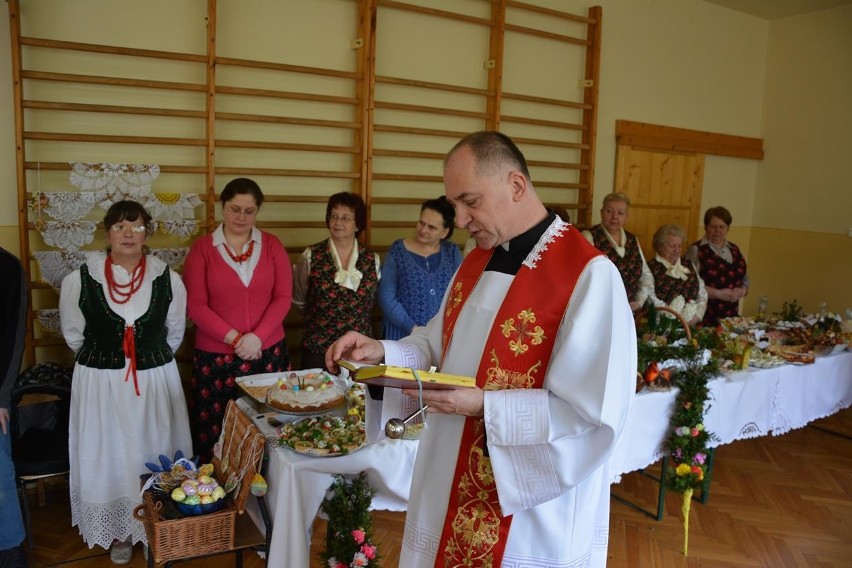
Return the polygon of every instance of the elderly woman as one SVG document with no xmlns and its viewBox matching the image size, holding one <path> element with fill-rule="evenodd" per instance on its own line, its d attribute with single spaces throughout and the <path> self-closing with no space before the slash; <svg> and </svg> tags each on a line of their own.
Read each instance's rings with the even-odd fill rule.
<svg viewBox="0 0 852 568">
<path fill-rule="evenodd" d="M 397 340 L 410 334 L 414 326 L 426 324 L 439 309 L 445 290 L 462 259 L 459 247 L 450 241 L 454 228 L 455 210 L 445 196 L 423 202 L 414 236 L 396 240 L 390 247 L 384 263 L 382 277 L 378 292 L 379 304 L 383 312 L 383 334 L 385 339 Z"/>
<path fill-rule="evenodd" d="M 87 253 L 84 265 L 63 278 L 59 304 L 62 334 L 75 355 L 69 431 L 71 518 L 88 545 L 108 548 L 112 543 L 111 558 L 115 564 L 126 564 L 131 560 L 133 542 L 145 541 L 144 529 L 131 513 L 140 502 L 139 472 L 159 455 L 174 455 L 177 450 L 189 451 L 191 440 L 185 398 L 174 355 L 184 336 L 186 292 L 180 277 L 158 258 L 145 253 L 145 242 L 152 229 L 150 214 L 136 201 L 118 201 L 109 208 L 103 221 L 108 241 L 108 250 Z"/>
<path fill-rule="evenodd" d="M 366 207 L 360 196 L 346 192 L 331 195 L 327 203 L 325 220 L 330 234 L 328 238 L 305 249 L 295 266 L 293 304 L 303 313 L 305 326 L 302 341 L 301 368 L 325 368 L 325 350 L 335 340 L 351 329 L 372 337 L 372 314 L 380 277 L 380 261 L 378 255 L 358 242 L 356 238 L 366 227 Z"/>
<path fill-rule="evenodd" d="M 721 318 L 738 316 L 739 302 L 747 293 L 749 282 L 747 275 L 747 267 L 745 259 L 737 246 L 727 240 L 727 234 L 733 217 L 725 207 L 717 206 L 708 209 L 704 215 L 705 237 L 690 246 L 685 257 L 697 266 L 701 277 L 705 282 L 708 298 L 708 304 L 703 320 L 704 325 L 715 326 Z"/>
<path fill-rule="evenodd" d="M 617 267 L 621 275 L 631 307 L 634 311 L 642 307 L 648 297 L 653 293 L 653 280 L 636 236 L 624 230 L 623 226 L 628 217 L 630 201 L 626 195 L 617 192 L 608 194 L 604 198 L 601 210 L 601 223 L 583 232 L 588 242 L 604 253 Z"/>
<path fill-rule="evenodd" d="M 195 451 L 205 462 L 219 437 L 227 402 L 240 396 L 234 379 L 245 375 L 288 370 L 289 364 L 283 321 L 291 307 L 292 285 L 292 269 L 287 252 L 278 237 L 257 228 L 255 224 L 264 196 L 258 184 L 247 178 L 236 178 L 225 185 L 221 193 L 222 222 L 216 230 L 194 241 L 185 263 L 184 278 L 188 293 L 188 315 L 196 326 L 191 405 Z"/>
<path fill-rule="evenodd" d="M 653 245 L 657 255 L 648 265 L 654 279 L 654 295 L 658 301 L 656 305 L 668 307 L 679 313 L 690 326 L 697 324 L 702 320 L 707 304 L 707 295 L 704 284 L 691 262 L 688 268 L 681 259 L 686 234 L 681 226 L 673 224 L 668 224 L 658 228 L 653 237 Z"/>
</svg>

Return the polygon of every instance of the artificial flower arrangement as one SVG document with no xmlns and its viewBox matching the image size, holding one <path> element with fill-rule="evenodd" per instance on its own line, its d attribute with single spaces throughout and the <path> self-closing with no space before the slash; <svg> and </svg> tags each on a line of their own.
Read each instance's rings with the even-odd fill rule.
<svg viewBox="0 0 852 568">
<path fill-rule="evenodd" d="M 372 520 L 368 512 L 375 492 L 368 484 L 366 474 L 362 472 L 354 479 L 348 480 L 341 475 L 336 475 L 328 495 L 321 505 L 321 510 L 328 518 L 328 535 L 322 555 L 325 565 L 331 568 L 352 568 L 378 565 L 379 557 L 377 548 L 372 541 Z"/>
<path fill-rule="evenodd" d="M 671 490 L 682 494 L 682 509 L 684 528 L 684 556 L 688 551 L 688 524 L 692 493 L 704 482 L 707 473 L 709 450 L 707 443 L 715 438 L 704 426 L 704 416 L 708 409 L 709 381 L 720 372 L 719 360 L 711 355 L 722 352 L 725 343 L 718 329 L 706 327 L 689 328 L 683 319 L 669 315 L 663 308 L 657 309 L 649 301 L 637 321 L 638 368 L 646 386 L 653 388 L 678 387 L 674 410 L 670 418 L 670 433 L 663 446 L 670 459 L 663 483 Z"/>
<path fill-rule="evenodd" d="M 715 359 L 697 356 L 689 360 L 673 373 L 672 381 L 679 389 L 670 421 L 670 432 L 664 446 L 669 458 L 669 465 L 665 474 L 665 482 L 669 489 L 682 493 L 682 510 L 684 531 L 684 556 L 688 554 L 688 537 L 689 515 L 693 491 L 704 483 L 707 474 L 709 450 L 708 442 L 717 438 L 704 427 L 704 417 L 709 407 L 708 403 L 709 391 L 708 383 L 719 371 L 719 364 Z"/>
</svg>

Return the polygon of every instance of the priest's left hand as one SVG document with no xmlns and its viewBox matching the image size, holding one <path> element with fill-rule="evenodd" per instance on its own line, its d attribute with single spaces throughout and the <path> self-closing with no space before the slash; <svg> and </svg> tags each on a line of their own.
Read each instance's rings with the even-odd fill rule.
<svg viewBox="0 0 852 568">
<path fill-rule="evenodd" d="M 461 388 L 450 390 L 423 390 L 423 403 L 429 406 L 429 412 L 453 414 L 475 417 L 480 417 L 484 415 L 484 391 L 479 388 Z M 403 389 L 403 395 L 418 398 L 419 393 L 418 389 Z"/>
</svg>

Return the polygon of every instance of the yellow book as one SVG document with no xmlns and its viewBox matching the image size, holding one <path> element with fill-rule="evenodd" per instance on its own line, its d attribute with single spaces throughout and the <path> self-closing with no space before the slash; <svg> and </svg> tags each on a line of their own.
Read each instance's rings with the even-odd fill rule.
<svg viewBox="0 0 852 568">
<path fill-rule="evenodd" d="M 346 360 L 340 360 L 336 363 L 342 368 L 346 368 L 350 373 L 353 380 L 364 384 L 396 388 L 418 389 L 418 382 L 411 368 L 385 365 L 367 365 Z M 476 384 L 476 379 L 472 377 L 417 370 L 424 389 L 443 389 L 474 388 Z"/>
</svg>

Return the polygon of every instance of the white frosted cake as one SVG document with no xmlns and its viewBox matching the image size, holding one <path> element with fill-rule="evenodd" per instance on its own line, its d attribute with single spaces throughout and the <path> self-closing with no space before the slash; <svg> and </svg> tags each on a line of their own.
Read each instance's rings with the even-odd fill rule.
<svg viewBox="0 0 852 568">
<path fill-rule="evenodd" d="M 284 372 L 276 384 L 272 385 L 267 392 L 267 404 L 277 409 L 287 412 L 307 413 L 324 411 L 341 405 L 344 400 L 344 389 L 337 384 L 332 376 L 321 370 L 314 371 Z"/>
</svg>

